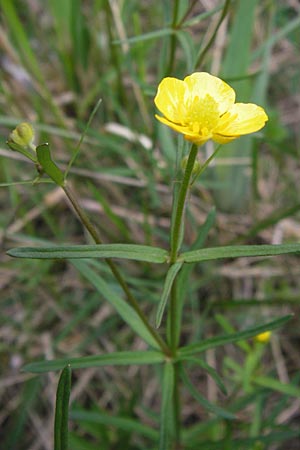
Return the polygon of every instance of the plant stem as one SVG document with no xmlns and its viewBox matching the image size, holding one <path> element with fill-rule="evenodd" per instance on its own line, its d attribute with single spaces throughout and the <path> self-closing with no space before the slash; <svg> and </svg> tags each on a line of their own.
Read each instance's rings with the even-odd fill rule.
<svg viewBox="0 0 300 450">
<path fill-rule="evenodd" d="M 168 346 L 160 336 L 156 330 L 150 325 L 145 315 L 141 309 L 137 301 L 130 291 L 128 286 L 126 282 L 113 261 L 109 258 L 105 258 L 105 262 L 107 263 L 116 279 L 122 288 L 127 298 L 127 301 L 136 312 L 152 336 L 158 344 L 163 352 L 168 356 L 172 355 Z M 66 182 L 62 187 L 65 193 L 72 205 L 80 220 L 80 221 L 90 234 L 96 244 L 102 244 L 102 240 L 96 228 L 92 224 L 88 217 L 77 201 L 76 197 Z"/>
<path fill-rule="evenodd" d="M 196 68 L 201 66 L 205 57 L 207 53 L 214 41 L 217 33 L 219 29 L 229 10 L 231 0 L 226 0 L 219 20 L 211 36 L 211 37 L 205 47 L 201 52 L 196 62 L 195 67 Z"/>
<path fill-rule="evenodd" d="M 180 247 L 180 243 L 181 231 L 183 224 L 183 215 L 186 199 L 186 198 L 190 183 L 190 180 L 194 166 L 195 160 L 197 155 L 198 147 L 196 144 L 193 144 L 190 151 L 184 175 L 179 193 L 177 206 L 175 216 L 172 233 L 171 244 L 170 263 L 173 264 L 177 259 L 177 254 Z"/>
<path fill-rule="evenodd" d="M 175 31 L 177 27 L 177 19 L 179 8 L 179 0 L 175 0 L 173 10 L 173 15 L 172 24 L 171 26 L 174 32 L 171 36 L 170 46 L 170 50 L 169 63 L 167 67 L 166 75 L 170 75 L 172 71 L 175 58 L 176 42 L 176 38 Z"/>
<path fill-rule="evenodd" d="M 178 197 L 174 221 L 172 225 L 171 240 L 170 265 L 174 264 L 177 259 L 177 255 L 181 245 L 181 240 L 184 221 L 184 211 L 186 203 L 188 190 L 207 167 L 222 146 L 218 146 L 214 152 L 199 169 L 193 179 L 191 180 L 198 149 L 197 145 L 193 144 L 189 154 L 185 170 Z M 175 279 L 171 290 L 169 310 L 168 311 L 168 343 L 173 357 L 175 357 L 179 342 L 181 323 L 180 317 L 178 315 L 178 303 L 177 280 Z M 181 437 L 180 435 L 181 425 L 180 419 L 181 413 L 179 382 L 179 368 L 178 363 L 174 363 L 174 381 L 173 400 L 174 428 L 175 432 L 174 441 L 174 449 L 179 449 Z"/>
<path fill-rule="evenodd" d="M 168 324 L 169 332 L 168 341 L 173 357 L 175 357 L 178 345 L 178 339 L 179 335 L 177 331 L 178 318 L 177 291 L 177 284 L 175 280 L 171 290 L 169 313 L 168 320 Z M 173 405 L 174 436 L 174 450 L 180 448 L 181 434 L 181 403 L 180 399 L 179 378 L 179 368 L 178 363 L 174 363 L 174 384 L 172 401 Z"/>
<path fill-rule="evenodd" d="M 187 162 L 178 197 L 174 221 L 172 225 L 171 240 L 170 265 L 174 264 L 177 258 L 177 254 L 180 247 L 181 241 L 183 222 L 183 218 L 186 199 L 197 154 L 198 146 L 193 144 L 190 151 Z M 178 319 L 178 303 L 177 280 L 175 280 L 171 290 L 170 303 L 168 313 L 168 343 L 172 353 L 175 358 L 178 345 L 179 335 L 178 328 L 180 325 Z M 174 387 L 172 400 L 173 402 L 173 415 L 175 436 L 174 437 L 174 449 L 180 448 L 181 412 L 180 401 L 178 364 L 175 363 L 174 368 Z"/>
</svg>

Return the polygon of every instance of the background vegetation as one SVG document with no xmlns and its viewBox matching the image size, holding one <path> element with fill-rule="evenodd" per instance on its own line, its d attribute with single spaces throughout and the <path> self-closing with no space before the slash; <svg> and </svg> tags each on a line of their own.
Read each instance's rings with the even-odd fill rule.
<svg viewBox="0 0 300 450">
<path fill-rule="evenodd" d="M 300 241 L 299 169 L 300 75 L 300 4 L 295 0 L 170 1 L 72 0 L 1 0 L 0 65 L 1 181 L 10 185 L 0 191 L 2 213 L 0 217 L 2 247 L 1 268 L 0 362 L 1 366 L 0 403 L 1 448 L 8 450 L 52 450 L 53 412 L 58 375 L 53 373 L 38 377 L 20 372 L 21 367 L 32 360 L 95 354 L 127 349 L 144 349 L 145 345 L 125 327 L 114 311 L 68 262 L 25 260 L 13 260 L 4 254 L 7 248 L 40 243 L 85 243 L 88 239 L 69 207 L 61 190 L 50 184 L 31 185 L 25 181 L 35 179 L 35 168 L 5 146 L 8 133 L 22 120 L 35 123 L 39 142 L 48 141 L 61 168 L 68 166 L 95 105 L 102 100 L 70 172 L 70 179 L 85 208 L 107 242 L 151 244 L 167 247 L 176 151 L 178 136 L 155 121 L 153 99 L 159 81 L 167 74 L 181 78 L 196 70 L 208 71 L 221 77 L 234 87 L 239 101 L 254 101 L 267 109 L 270 119 L 266 129 L 254 137 L 238 139 L 233 145 L 224 146 L 217 161 L 193 189 L 185 242 L 191 244 L 211 207 L 216 206 L 216 223 L 209 235 L 207 245 L 212 246 L 234 243 L 291 243 Z M 239 418 L 233 423 L 211 415 L 185 392 L 183 411 L 185 449 L 293 450 L 299 448 L 299 282 L 299 256 L 283 256 L 272 259 L 253 258 L 198 265 L 188 285 L 188 299 L 184 311 L 184 341 L 245 328 L 265 319 L 293 312 L 295 318 L 272 338 L 270 344 L 260 347 L 251 340 L 205 352 L 207 362 L 219 371 L 228 391 L 228 396 L 221 395 L 212 380 L 199 368 L 193 372 L 194 382 L 208 399 L 232 410 Z M 160 388 L 155 367 L 111 368 L 77 370 L 73 375 L 70 448 L 83 450 L 106 449 L 154 449 L 157 437 Z M 165 272 L 159 265 L 119 263 L 148 316 L 154 318 Z M 105 265 L 97 261 L 95 265 L 114 289 L 119 290 Z M 209 143 L 203 153 L 212 151 Z"/>
</svg>

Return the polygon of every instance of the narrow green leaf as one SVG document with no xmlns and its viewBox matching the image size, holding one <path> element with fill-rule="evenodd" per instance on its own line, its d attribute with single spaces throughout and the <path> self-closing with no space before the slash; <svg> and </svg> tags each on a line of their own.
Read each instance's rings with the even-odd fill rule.
<svg viewBox="0 0 300 450">
<path fill-rule="evenodd" d="M 249 245 L 233 246 L 215 247 L 186 252 L 180 255 L 180 259 L 187 263 L 229 258 L 249 257 L 264 256 L 273 256 L 285 254 L 294 254 L 300 252 L 300 244 L 296 243 L 294 244 L 270 245 Z"/>
<path fill-rule="evenodd" d="M 182 356 L 184 357 L 180 357 L 176 358 L 176 362 L 177 361 L 183 362 L 181 361 L 189 362 L 195 364 L 204 369 L 211 377 L 215 382 L 221 391 L 224 395 L 227 395 L 227 391 L 225 386 L 221 378 L 215 369 L 208 364 L 202 359 L 194 357 L 186 356 L 188 357 Z"/>
<path fill-rule="evenodd" d="M 118 45 L 126 43 L 127 44 L 131 44 L 138 43 L 149 40 L 156 39 L 174 34 L 177 31 L 175 31 L 171 28 L 166 28 L 159 30 L 155 30 L 141 35 L 135 36 L 130 37 L 125 40 L 115 40 L 112 42 L 114 45 Z"/>
<path fill-rule="evenodd" d="M 82 421 L 90 423 L 94 423 L 111 427 L 115 427 L 119 430 L 123 430 L 131 433 L 136 433 L 142 436 L 144 436 L 154 441 L 158 441 L 158 431 L 149 426 L 140 423 L 139 419 L 135 419 L 127 417 L 113 416 L 109 415 L 109 414 L 96 411 L 91 411 L 81 410 L 75 409 L 77 410 L 72 410 L 71 415 L 70 413 L 71 418 L 77 421 Z"/>
<path fill-rule="evenodd" d="M 172 362 L 165 362 L 164 369 L 162 385 L 162 401 L 161 406 L 160 425 L 160 429 L 159 450 L 165 450 L 169 449 L 170 438 L 172 431 L 172 421 L 173 413 L 172 402 L 174 386 L 174 368 Z"/>
<path fill-rule="evenodd" d="M 49 146 L 47 143 L 45 143 L 40 145 L 36 147 L 37 158 L 39 163 L 43 169 L 46 174 L 59 186 L 63 186 L 64 182 L 64 175 L 63 173 L 53 161 L 51 157 Z"/>
<path fill-rule="evenodd" d="M 170 267 L 167 273 L 161 298 L 158 306 L 156 318 L 156 325 L 157 329 L 160 326 L 164 312 L 170 292 L 174 281 L 177 275 L 183 264 L 183 262 L 179 262 L 172 265 Z"/>
<path fill-rule="evenodd" d="M 158 364 L 163 362 L 165 358 L 163 354 L 157 351 L 125 351 L 123 352 L 114 352 L 109 354 L 85 356 L 86 357 L 68 358 L 36 362 L 25 365 L 22 369 L 23 372 L 40 373 L 60 370 L 69 364 L 74 369 L 81 369 L 95 367 L 126 365 L 139 365 Z"/>
<path fill-rule="evenodd" d="M 256 384 L 260 386 L 265 387 L 272 390 L 283 393 L 283 394 L 295 397 L 300 398 L 300 388 L 292 384 L 286 384 L 279 381 L 271 377 L 265 376 L 255 376 L 251 381 Z"/>
<path fill-rule="evenodd" d="M 88 264 L 83 261 L 79 261 L 73 260 L 72 263 L 87 280 L 89 280 L 99 293 L 111 304 L 126 323 L 146 342 L 152 347 L 158 349 L 159 345 L 136 312 L 130 305 L 112 290 L 109 286 Z"/>
<path fill-rule="evenodd" d="M 14 257 L 23 258 L 48 259 L 78 259 L 101 258 L 117 258 L 134 260 L 155 263 L 165 263 L 168 257 L 168 252 L 165 250 L 160 248 L 148 246 L 129 244 L 106 244 L 98 245 L 84 245 L 62 246 L 40 247 L 27 247 L 15 248 L 8 251 L 7 254 Z"/>
<path fill-rule="evenodd" d="M 191 356 L 195 354 L 195 353 L 199 353 L 211 348 L 215 348 L 226 344 L 236 342 L 240 340 L 247 339 L 266 331 L 271 331 L 280 327 L 293 317 L 293 315 L 288 315 L 262 325 L 259 325 L 240 332 L 224 335 L 214 337 L 206 339 L 198 343 L 195 343 L 185 347 L 180 348 L 178 352 L 179 357 L 187 356 Z"/>
<path fill-rule="evenodd" d="M 57 390 L 56 399 L 55 417 L 54 428 L 54 450 L 68 450 L 68 427 L 69 405 L 69 401 L 71 389 L 71 366 L 67 365 L 63 370 L 60 377 Z"/>
<path fill-rule="evenodd" d="M 222 408 L 209 402 L 206 398 L 201 395 L 190 380 L 186 372 L 182 366 L 180 372 L 183 382 L 192 395 L 198 402 L 200 404 L 207 410 L 215 414 L 220 417 L 227 419 L 236 419 L 236 416 L 230 412 L 225 410 Z"/>
</svg>

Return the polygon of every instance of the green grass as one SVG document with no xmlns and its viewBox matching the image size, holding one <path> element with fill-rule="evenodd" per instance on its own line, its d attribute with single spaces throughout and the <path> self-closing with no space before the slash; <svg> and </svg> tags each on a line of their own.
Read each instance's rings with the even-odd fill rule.
<svg viewBox="0 0 300 450">
<path fill-rule="evenodd" d="M 49 143 L 53 160 L 62 171 L 67 170 L 67 179 L 106 244 L 134 244 L 168 249 L 173 187 L 181 176 L 180 157 L 187 154 L 187 143 L 155 120 L 153 99 L 158 84 L 163 76 L 184 77 L 195 70 L 213 71 L 234 86 L 239 101 L 262 104 L 270 118 L 266 128 L 254 136 L 244 137 L 222 148 L 215 163 L 193 186 L 183 249 L 186 253 L 204 246 L 295 244 L 300 237 L 298 160 L 300 152 L 299 113 L 297 106 L 300 76 L 299 61 L 300 14 L 292 2 L 234 0 L 214 3 L 210 9 L 200 2 L 181 0 L 170 2 L 49 0 L 42 2 L 0 1 L 2 47 L 0 85 L 0 182 L 7 185 L 0 190 L 2 212 L 0 219 L 2 246 L 1 268 L 0 361 L 0 415 L 1 439 L 6 450 L 52 449 L 55 396 L 59 377 L 57 373 L 28 377 L 21 367 L 45 359 L 64 361 L 99 356 L 98 366 L 83 365 L 73 369 L 69 421 L 69 449 L 167 450 L 168 438 L 177 434 L 172 421 L 171 386 L 180 374 L 170 363 L 161 368 L 161 352 L 145 354 L 140 366 L 107 366 L 106 354 L 115 362 L 123 351 L 124 364 L 134 363 L 153 340 L 125 301 L 121 289 L 102 260 L 81 261 L 14 259 L 4 253 L 14 247 L 94 244 L 72 212 L 62 192 L 52 183 L 31 184 L 37 175 L 36 168 L 6 146 L 8 135 L 21 120 L 33 122 L 39 143 Z M 187 352 L 201 339 L 203 352 L 186 360 L 182 383 L 182 442 L 185 449 L 297 450 L 299 433 L 295 409 L 299 395 L 299 258 L 296 254 L 267 258 L 241 258 L 186 264 L 179 273 L 178 295 L 186 300 L 180 310 L 183 320 L 181 344 Z M 167 301 L 174 280 L 170 275 L 164 290 L 167 266 L 149 263 L 146 255 L 137 254 L 142 261 L 116 261 L 145 315 L 154 326 L 159 300 Z M 271 344 L 259 348 L 245 331 L 292 313 L 292 320 L 274 332 Z M 243 341 L 230 340 L 230 333 L 245 332 Z M 169 333 L 164 315 L 158 334 Z M 220 339 L 220 347 L 204 347 L 215 339 Z M 199 155 L 203 160 L 211 149 L 208 145 Z M 126 325 L 121 316 L 136 332 Z"/>
</svg>

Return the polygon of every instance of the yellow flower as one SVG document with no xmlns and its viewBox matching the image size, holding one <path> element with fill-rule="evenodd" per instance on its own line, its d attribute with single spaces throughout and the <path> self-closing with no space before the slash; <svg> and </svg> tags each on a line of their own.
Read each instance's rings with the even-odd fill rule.
<svg viewBox="0 0 300 450">
<path fill-rule="evenodd" d="M 223 145 L 243 135 L 260 130 L 268 119 L 264 109 L 254 104 L 235 103 L 235 91 L 226 83 L 220 79 L 205 72 L 196 72 L 182 80 L 169 77 L 163 79 L 159 85 L 154 101 L 156 106 L 163 116 L 155 115 L 157 119 L 176 131 L 183 134 L 186 139 L 200 146 L 210 138 Z"/>
<path fill-rule="evenodd" d="M 265 344 L 269 342 L 271 337 L 271 333 L 270 331 L 266 331 L 266 332 L 261 333 L 256 336 L 254 338 L 256 342 Z"/>
</svg>

